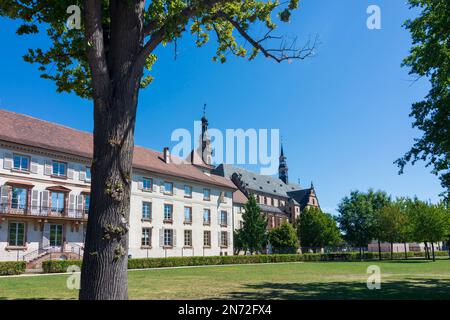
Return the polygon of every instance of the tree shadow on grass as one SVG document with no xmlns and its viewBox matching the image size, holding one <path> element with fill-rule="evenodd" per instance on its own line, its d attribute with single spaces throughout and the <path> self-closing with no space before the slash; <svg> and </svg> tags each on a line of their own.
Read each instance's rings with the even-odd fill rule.
<svg viewBox="0 0 450 320">
<path fill-rule="evenodd" d="M 242 291 L 228 293 L 227 298 L 234 299 L 255 300 L 259 299 L 264 300 L 299 300 L 332 299 L 418 299 L 428 299 L 450 300 L 450 279 L 430 279 L 424 278 L 413 277 L 400 281 L 386 281 L 381 283 L 381 289 L 377 290 L 369 290 L 365 282 L 321 282 L 299 283 L 274 283 L 268 282 L 257 284 L 246 284 Z"/>
</svg>

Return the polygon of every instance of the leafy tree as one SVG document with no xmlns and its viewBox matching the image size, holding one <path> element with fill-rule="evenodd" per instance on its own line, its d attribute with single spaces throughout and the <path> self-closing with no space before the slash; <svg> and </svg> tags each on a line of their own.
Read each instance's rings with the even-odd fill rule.
<svg viewBox="0 0 450 320">
<path fill-rule="evenodd" d="M 261 252 L 267 243 L 267 226 L 268 222 L 266 218 L 261 214 L 259 206 L 253 194 L 251 194 L 248 200 L 243 209 L 244 213 L 242 214 L 243 222 L 243 226 L 241 230 L 242 241 L 244 249 L 250 251 L 250 254 Z"/>
<path fill-rule="evenodd" d="M 269 233 L 269 241 L 275 253 L 296 253 L 299 247 L 299 242 L 295 228 L 289 223 L 284 223 L 279 226 L 272 229 Z"/>
<path fill-rule="evenodd" d="M 391 246 L 391 259 L 393 259 L 393 243 L 398 242 L 405 242 L 407 241 L 409 226 L 408 216 L 401 206 L 402 202 L 400 200 L 399 202 L 395 202 L 384 207 L 376 214 L 376 223 L 379 230 L 379 240 L 389 242 Z M 406 253 L 406 245 L 405 247 L 405 255 Z"/>
<path fill-rule="evenodd" d="M 418 78 L 427 77 L 431 83 L 431 88 L 424 100 L 414 103 L 410 115 L 414 120 L 412 125 L 423 132 L 423 136 L 416 140 L 412 148 L 401 158 L 396 161 L 400 168 L 401 173 L 408 162 L 414 163 L 419 160 L 426 161 L 428 166 L 433 166 L 433 173 L 439 175 L 443 187 L 450 191 L 450 69 L 450 30 L 449 26 L 450 4 L 449 0 L 409 0 L 410 8 L 421 8 L 421 14 L 415 19 L 406 21 L 404 25 L 411 33 L 413 45 L 409 56 L 404 59 L 403 66 L 410 67 L 410 73 Z"/>
<path fill-rule="evenodd" d="M 54 81 L 58 92 L 71 92 L 93 101 L 94 117 L 94 139 L 92 169 L 91 198 L 81 278 L 80 299 L 127 299 L 127 258 L 132 161 L 134 142 L 134 133 L 139 90 L 152 82 L 150 71 L 157 58 L 155 50 L 172 42 L 176 48 L 177 40 L 189 31 L 194 36 L 197 46 L 203 46 L 212 35 L 217 41 L 216 61 L 225 62 L 227 53 L 254 59 L 259 53 L 278 62 L 293 59 L 303 59 L 313 54 L 314 42 L 298 48 L 273 32 L 278 28 L 273 18 L 288 23 L 292 11 L 298 8 L 298 0 L 289 0 L 284 2 L 256 0 L 125 0 L 108 1 L 104 0 L 2 0 L 0 4 L 0 15 L 19 20 L 21 24 L 17 31 L 19 35 L 44 32 L 50 40 L 50 45 L 43 48 L 30 49 L 24 57 L 25 61 L 38 64 L 42 77 Z M 81 7 L 81 21 L 78 29 L 75 5 Z M 264 35 L 257 39 L 253 34 L 256 28 Z M 68 18 L 74 18 L 67 24 Z"/>
<path fill-rule="evenodd" d="M 303 247 L 322 248 L 326 246 L 335 246 L 342 242 L 341 235 L 337 226 L 336 221 L 331 215 L 322 212 L 319 208 L 311 207 L 303 211 L 300 216 L 297 229 L 300 242 Z"/>
<path fill-rule="evenodd" d="M 245 247 L 242 235 L 242 231 L 239 229 L 237 230 L 235 230 L 233 234 L 233 238 L 234 254 L 237 255 L 242 251 L 245 250 Z"/>
<path fill-rule="evenodd" d="M 446 208 L 443 203 L 435 205 L 424 202 L 416 198 L 408 202 L 408 210 L 410 215 L 413 220 L 413 229 L 412 231 L 413 239 L 418 242 L 425 242 L 426 248 L 428 248 L 427 243 L 431 243 L 433 261 L 435 260 L 434 243 L 442 241 L 446 239 L 448 235 L 448 213 Z"/>
<path fill-rule="evenodd" d="M 337 220 L 344 235 L 344 239 L 351 244 L 359 248 L 362 254 L 362 248 L 367 246 L 370 241 L 379 237 L 379 230 L 376 223 L 376 216 L 377 212 L 390 203 L 390 198 L 385 192 L 379 191 L 375 192 L 370 189 L 366 194 L 359 191 L 353 191 L 350 195 L 343 198 L 338 206 L 339 215 Z"/>
</svg>

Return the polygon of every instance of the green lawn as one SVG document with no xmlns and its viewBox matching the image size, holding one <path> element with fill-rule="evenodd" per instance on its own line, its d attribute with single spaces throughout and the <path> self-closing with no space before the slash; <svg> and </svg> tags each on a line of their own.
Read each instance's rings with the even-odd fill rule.
<svg viewBox="0 0 450 320">
<path fill-rule="evenodd" d="M 247 265 L 198 267 L 175 269 L 158 269 L 129 272 L 129 299 L 450 299 L 450 260 L 441 260 L 434 262 L 415 260 L 416 261 L 378 262 L 330 262 Z M 28 277 L 0 278 L 0 299 L 76 299 L 78 291 L 66 288 L 67 275 L 48 275 Z M 369 265 L 377 265 L 381 268 L 382 278 L 381 290 L 367 290 L 366 283 L 368 275 L 366 271 Z"/>
</svg>

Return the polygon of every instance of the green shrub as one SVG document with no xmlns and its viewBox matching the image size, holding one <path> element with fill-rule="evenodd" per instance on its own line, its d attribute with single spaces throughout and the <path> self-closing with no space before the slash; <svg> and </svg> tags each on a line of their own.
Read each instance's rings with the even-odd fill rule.
<svg viewBox="0 0 450 320">
<path fill-rule="evenodd" d="M 298 262 L 339 261 L 360 261 L 360 252 L 338 252 L 325 254 L 319 253 L 290 254 L 255 255 L 249 256 L 242 255 L 234 256 L 209 256 L 205 257 L 201 256 L 187 257 L 149 258 L 128 259 L 128 269 L 146 269 L 153 268 L 176 267 L 190 266 L 213 265 L 240 264 L 273 263 Z M 77 260 L 51 260 L 49 261 L 44 261 L 42 265 L 45 273 L 62 273 L 67 272 L 67 268 L 72 265 L 81 266 L 81 261 Z M 363 260 L 378 260 L 378 252 L 365 252 L 363 255 Z M 408 252 L 408 257 L 424 257 L 424 252 Z M 404 253 L 393 253 L 394 259 L 404 259 Z M 390 252 L 381 252 L 382 259 L 390 259 Z M 437 251 L 436 256 L 443 256 L 449 254 L 445 251 Z"/>
<path fill-rule="evenodd" d="M 82 261 L 80 260 L 48 260 L 42 262 L 42 266 L 44 274 L 45 273 L 63 273 L 67 272 L 68 267 L 71 266 L 75 265 L 76 266 L 81 267 Z"/>
<path fill-rule="evenodd" d="M 26 267 L 26 263 L 22 261 L 18 262 L 10 261 L 12 262 L 6 261 L 8 262 L 0 262 L 0 275 L 16 275 L 20 274 L 24 272 Z"/>
</svg>

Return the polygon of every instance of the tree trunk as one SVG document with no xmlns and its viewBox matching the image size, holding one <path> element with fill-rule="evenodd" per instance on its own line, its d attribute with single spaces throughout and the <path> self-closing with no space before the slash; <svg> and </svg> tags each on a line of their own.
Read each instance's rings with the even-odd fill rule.
<svg viewBox="0 0 450 320">
<path fill-rule="evenodd" d="M 391 255 L 390 253 L 390 259 L 393 260 L 393 242 L 391 242 L 390 245 L 390 251 Z"/>
<path fill-rule="evenodd" d="M 358 248 L 360 249 L 360 261 L 363 261 L 362 247 Z"/>
<path fill-rule="evenodd" d="M 432 259 L 434 263 L 435 261 L 435 253 L 434 244 L 435 243 L 431 242 L 432 254 Z"/>
<path fill-rule="evenodd" d="M 428 246 L 428 243 L 426 241 L 424 242 L 425 246 L 425 258 L 427 261 L 430 257 L 429 256 Z"/>
<path fill-rule="evenodd" d="M 129 218 L 135 121 L 139 86 L 143 71 L 143 66 L 139 55 L 143 41 L 143 15 L 144 5 L 143 1 L 130 2 L 126 1 L 113 1 L 109 3 L 110 22 L 108 27 L 103 29 L 102 11 L 104 7 L 101 0 L 84 0 L 83 14 L 86 42 L 86 52 L 92 78 L 94 109 L 94 149 L 92 163 L 91 198 L 84 251 L 79 298 L 85 300 L 123 300 L 128 298 L 127 278 Z"/>
<path fill-rule="evenodd" d="M 110 105 L 105 105 L 101 102 L 95 101 L 94 124 L 94 155 L 92 167 L 91 200 L 87 228 L 81 282 L 80 299 L 110 300 L 127 299 L 127 279 L 128 235 L 133 148 L 136 105 L 134 99 L 124 92 L 122 97 L 114 99 Z"/>
<path fill-rule="evenodd" d="M 408 243 L 404 242 L 404 252 L 405 260 L 409 259 L 408 258 L 407 249 L 407 244 Z"/>
<path fill-rule="evenodd" d="M 382 241 L 378 240 L 378 253 L 380 262 L 382 260 L 381 249 L 381 242 Z"/>
</svg>

